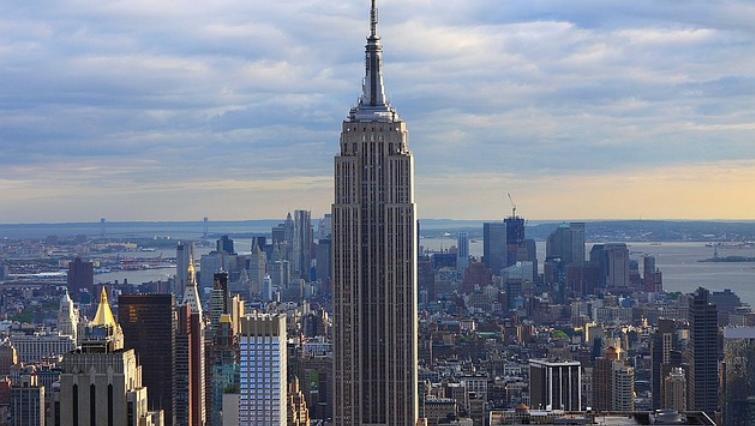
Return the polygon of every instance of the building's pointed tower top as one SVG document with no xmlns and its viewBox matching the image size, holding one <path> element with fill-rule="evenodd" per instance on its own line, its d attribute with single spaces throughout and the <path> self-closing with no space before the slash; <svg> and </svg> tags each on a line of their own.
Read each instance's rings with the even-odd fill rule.
<svg viewBox="0 0 755 426">
<path fill-rule="evenodd" d="M 94 319 L 90 322 L 90 326 L 101 326 L 116 327 L 117 323 L 110 307 L 105 287 L 104 286 L 101 288 L 99 304 Z"/>
<path fill-rule="evenodd" d="M 191 255 L 189 259 L 187 270 L 188 272 L 187 283 L 184 292 L 182 303 L 184 305 L 190 305 L 192 312 L 198 314 L 201 319 L 202 313 L 202 306 L 198 291 L 196 279 L 196 274 L 193 255 Z"/>
<path fill-rule="evenodd" d="M 371 0 L 370 23 L 370 33 L 367 38 L 366 53 L 365 76 L 363 83 L 363 92 L 356 107 L 351 110 L 349 118 L 352 121 L 380 121 L 387 122 L 399 120 L 397 113 L 390 104 L 385 93 L 383 74 L 383 51 L 381 39 L 378 33 L 379 18 L 376 0 Z"/>
</svg>

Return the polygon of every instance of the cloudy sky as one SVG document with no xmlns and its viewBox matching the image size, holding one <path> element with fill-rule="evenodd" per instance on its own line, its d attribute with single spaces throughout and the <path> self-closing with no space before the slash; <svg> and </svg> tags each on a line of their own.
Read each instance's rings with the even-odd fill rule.
<svg viewBox="0 0 755 426">
<path fill-rule="evenodd" d="M 510 211 L 504 194 L 511 191 L 524 215 L 533 219 L 588 218 L 702 218 L 755 219 L 755 3 L 747 0 L 380 0 L 388 94 L 410 127 L 410 144 L 416 156 L 417 200 L 421 217 L 498 218 Z M 279 217 L 293 208 L 308 208 L 318 215 L 328 210 L 332 197 L 332 166 L 341 122 L 360 91 L 364 40 L 367 30 L 369 0 L 119 0 L 4 0 L 0 6 L 0 222 L 128 220 L 242 219 Z"/>
</svg>

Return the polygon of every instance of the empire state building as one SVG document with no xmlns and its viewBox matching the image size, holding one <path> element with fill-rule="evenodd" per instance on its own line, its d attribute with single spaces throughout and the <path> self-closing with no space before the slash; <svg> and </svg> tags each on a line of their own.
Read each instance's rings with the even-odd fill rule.
<svg viewBox="0 0 755 426">
<path fill-rule="evenodd" d="M 416 213 L 414 204 L 413 157 L 409 149 L 407 127 L 385 96 L 382 69 L 382 43 L 377 30 L 378 18 L 375 0 L 372 0 L 371 28 L 366 47 L 366 74 L 360 99 L 343 123 L 340 144 L 340 154 L 335 159 L 335 203 L 332 207 L 333 225 L 334 355 L 334 425 L 393 425 L 414 426 L 418 419 L 417 354 Z"/>
</svg>

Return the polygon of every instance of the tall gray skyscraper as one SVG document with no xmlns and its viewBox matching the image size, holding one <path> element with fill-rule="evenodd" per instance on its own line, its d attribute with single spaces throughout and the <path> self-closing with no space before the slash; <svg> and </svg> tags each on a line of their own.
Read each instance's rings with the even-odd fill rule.
<svg viewBox="0 0 755 426">
<path fill-rule="evenodd" d="M 691 359 L 690 367 L 689 400 L 692 410 L 706 412 L 709 416 L 713 417 L 718 407 L 719 397 L 719 343 L 718 312 L 716 306 L 710 302 L 710 294 L 707 289 L 699 288 L 694 294 L 689 306 L 690 339 L 689 344 Z"/>
<path fill-rule="evenodd" d="M 360 100 L 343 123 L 339 154 L 335 160 L 335 202 L 333 206 L 333 261 L 335 373 L 334 394 L 335 405 L 334 425 L 394 425 L 415 426 L 418 415 L 417 350 L 416 218 L 413 181 L 413 157 L 409 149 L 407 127 L 385 96 L 382 71 L 382 44 L 377 32 L 378 15 L 373 0 L 371 14 L 371 30 L 366 47 L 366 75 Z"/>
<path fill-rule="evenodd" d="M 313 242 L 313 230 L 311 220 L 311 211 L 297 210 L 294 213 L 294 226 L 293 249 L 293 268 L 297 277 L 308 279 L 312 256 L 311 253 Z"/>
<path fill-rule="evenodd" d="M 457 236 L 457 263 L 456 261 L 457 271 L 462 275 L 467 268 L 469 264 L 469 234 L 466 232 L 459 232 Z"/>
<path fill-rule="evenodd" d="M 492 270 L 493 274 L 500 275 L 502 269 L 507 266 L 507 233 L 506 224 L 502 222 L 483 223 L 483 261 L 486 266 Z"/>
<path fill-rule="evenodd" d="M 563 224 L 550 234 L 547 240 L 546 251 L 546 258 L 559 258 L 566 264 L 575 264 L 580 266 L 584 264 L 585 260 L 585 223 L 572 223 L 570 224 Z"/>
</svg>

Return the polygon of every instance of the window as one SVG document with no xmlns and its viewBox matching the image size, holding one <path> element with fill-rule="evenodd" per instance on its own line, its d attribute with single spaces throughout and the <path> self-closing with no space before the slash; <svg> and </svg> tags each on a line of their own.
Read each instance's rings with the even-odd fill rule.
<svg viewBox="0 0 755 426">
<path fill-rule="evenodd" d="M 73 393 L 72 402 L 73 408 L 72 412 L 73 422 L 74 425 L 78 425 L 78 417 L 79 419 L 78 412 L 79 407 L 78 398 L 78 385 L 74 383 L 73 388 Z"/>
<path fill-rule="evenodd" d="M 94 384 L 91 384 L 90 387 L 90 426 L 96 426 L 96 388 Z"/>
<path fill-rule="evenodd" d="M 113 418 L 113 388 L 112 384 L 108 384 L 108 411 L 107 416 L 108 426 L 112 426 L 114 425 Z"/>
</svg>

